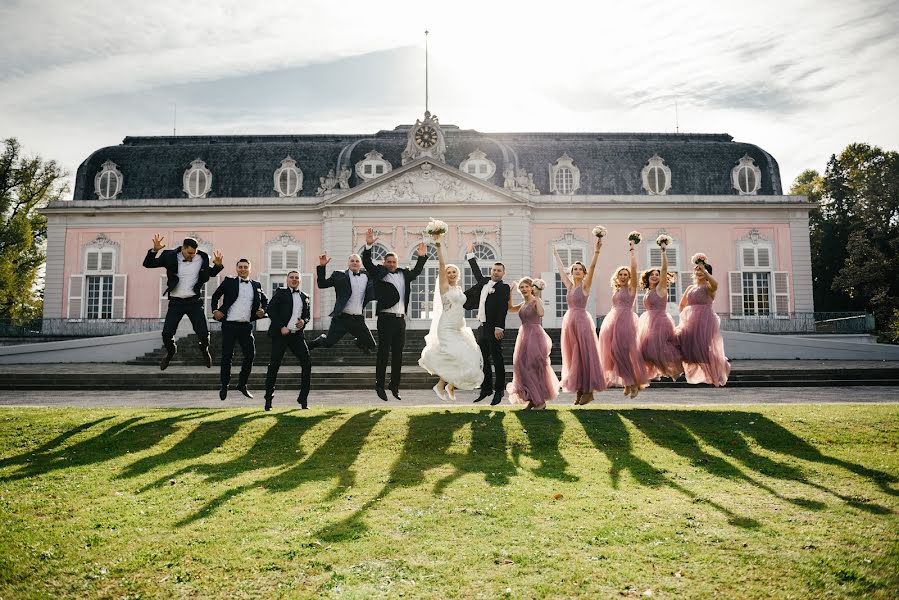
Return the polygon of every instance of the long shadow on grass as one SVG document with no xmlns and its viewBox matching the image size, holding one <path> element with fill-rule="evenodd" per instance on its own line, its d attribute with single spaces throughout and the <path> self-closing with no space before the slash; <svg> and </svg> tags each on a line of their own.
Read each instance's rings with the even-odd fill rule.
<svg viewBox="0 0 899 600">
<path fill-rule="evenodd" d="M 310 481 L 323 481 L 336 479 L 335 487 L 325 496 L 325 501 L 332 501 L 340 495 L 341 491 L 354 485 L 356 480 L 356 472 L 352 467 L 362 450 L 371 431 L 387 411 L 369 410 L 352 416 L 339 426 L 323 444 L 318 447 L 304 460 L 273 476 L 230 489 L 208 502 L 195 513 L 178 522 L 177 526 L 183 526 L 210 515 L 223 504 L 251 489 L 264 488 L 271 493 L 280 493 L 293 490 Z"/>
<path fill-rule="evenodd" d="M 629 431 L 626 427 L 620 413 L 628 411 L 580 410 L 571 412 L 580 422 L 591 441 L 597 449 L 605 453 L 611 464 L 610 477 L 612 486 L 618 489 L 622 472 L 628 471 L 638 483 L 651 487 L 668 487 L 682 494 L 693 501 L 702 502 L 714 508 L 727 517 L 729 524 L 749 529 L 759 528 L 760 524 L 757 520 L 737 514 L 722 505 L 703 497 L 673 480 L 662 471 L 634 454 Z"/>
<path fill-rule="evenodd" d="M 553 410 L 543 411 L 523 411 L 519 410 L 514 413 L 520 422 L 522 428 L 527 435 L 530 449 L 529 456 L 539 462 L 539 466 L 533 470 L 534 474 L 543 477 L 556 479 L 569 482 L 579 481 L 577 476 L 567 472 L 568 463 L 561 454 L 560 447 L 561 436 L 564 430 L 564 426 L 557 412 Z M 512 451 L 513 460 L 520 466 L 520 458 L 522 454 L 518 446 L 513 446 Z"/>
<path fill-rule="evenodd" d="M 320 538 L 332 541 L 356 538 L 367 530 L 363 517 L 366 513 L 394 491 L 403 488 L 416 487 L 424 483 L 426 471 L 443 466 L 450 466 L 453 471 L 434 484 L 433 495 L 440 495 L 452 483 L 468 473 L 481 473 L 489 484 L 494 486 L 507 485 L 517 469 L 506 453 L 507 440 L 503 422 L 506 412 L 483 411 L 474 413 L 445 412 L 411 416 L 408 421 L 408 429 L 402 451 L 392 466 L 387 482 L 378 494 L 346 518 L 318 532 Z M 466 453 L 451 451 L 455 433 L 466 425 L 471 427 L 471 443 Z"/>
<path fill-rule="evenodd" d="M 154 419 L 143 417 L 133 417 L 112 425 L 94 436 L 66 447 L 60 447 L 65 440 L 80 432 L 87 430 L 107 419 L 102 419 L 80 426 L 37 449 L 3 461 L 0 466 L 19 466 L 18 470 L 9 475 L 0 477 L 0 481 L 8 481 L 39 476 L 55 470 L 84 466 L 109 461 L 131 453 L 141 452 L 152 447 L 166 437 L 177 431 L 179 423 L 198 418 L 203 415 L 198 412 L 178 414 L 159 419 Z"/>
<path fill-rule="evenodd" d="M 863 467 L 828 457 L 791 432 L 761 414 L 733 411 L 692 411 L 637 409 L 620 411 L 621 415 L 630 421 L 656 444 L 672 451 L 689 460 L 694 465 L 718 477 L 748 483 L 780 499 L 807 509 L 819 510 L 826 507 L 823 503 L 801 498 L 793 498 L 782 495 L 779 491 L 745 472 L 728 460 L 706 451 L 700 446 L 701 442 L 740 462 L 745 468 L 765 476 L 801 483 L 833 495 L 859 509 L 880 514 L 891 512 L 887 508 L 871 503 L 858 501 L 809 480 L 799 468 L 754 452 L 743 436 L 753 437 L 764 449 L 813 461 L 839 465 L 855 473 L 864 474 L 880 483 L 888 475 L 880 473 L 880 479 L 872 477 L 877 473 Z"/>
</svg>

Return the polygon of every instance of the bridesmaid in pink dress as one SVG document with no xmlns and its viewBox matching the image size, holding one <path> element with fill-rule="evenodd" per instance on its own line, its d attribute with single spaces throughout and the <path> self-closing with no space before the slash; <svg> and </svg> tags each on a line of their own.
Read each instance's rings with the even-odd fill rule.
<svg viewBox="0 0 899 600">
<path fill-rule="evenodd" d="M 688 383 L 706 383 L 718 386 L 725 386 L 729 375 L 730 365 L 724 353 L 723 339 L 720 334 L 720 320 L 713 310 L 712 305 L 718 286 L 717 282 L 712 276 L 712 266 L 706 263 L 703 255 L 694 255 L 694 283 L 684 293 L 680 303 L 680 323 L 677 329 L 677 338 L 683 357 L 683 366 Z"/>
<path fill-rule="evenodd" d="M 555 247 L 553 248 L 559 274 L 568 291 L 567 296 L 568 309 L 563 318 L 561 334 L 562 366 L 562 389 L 567 392 L 576 391 L 576 404 L 582 405 L 593 401 L 593 391 L 603 391 L 606 387 L 600 359 L 594 319 L 586 307 L 599 254 L 602 244 L 602 239 L 598 237 L 589 270 L 579 260 L 571 264 L 569 276 Z"/>
<path fill-rule="evenodd" d="M 654 268 L 648 269 L 642 274 L 640 281 L 641 286 L 646 292 L 643 298 L 644 313 L 639 317 L 637 332 L 638 347 L 642 356 L 650 379 L 657 379 L 665 376 L 675 380 L 683 373 L 682 356 L 677 344 L 674 321 L 666 311 L 669 276 L 665 243 L 660 244 L 662 260 L 661 269 Z"/>
<path fill-rule="evenodd" d="M 526 277 L 519 281 L 517 287 L 523 298 L 523 302 L 515 306 L 509 299 L 509 312 L 518 313 L 521 321 L 514 350 L 513 367 L 513 378 L 506 389 L 513 404 L 523 404 L 525 410 L 533 409 L 540 410 L 544 409 L 548 400 L 554 400 L 558 394 L 560 383 L 550 363 L 551 339 L 542 326 L 541 321 L 544 314 L 544 309 L 540 294 L 545 284 L 543 280 Z"/>
<path fill-rule="evenodd" d="M 637 263 L 633 241 L 629 241 L 630 267 L 625 266 L 619 267 L 611 279 L 611 284 L 614 291 L 612 298 L 612 308 L 603 320 L 599 334 L 602 366 L 608 386 L 623 386 L 625 395 L 635 398 L 641 389 L 648 385 L 648 375 L 645 368 L 643 358 L 637 346 L 637 317 L 634 311 L 637 286 Z"/>
</svg>

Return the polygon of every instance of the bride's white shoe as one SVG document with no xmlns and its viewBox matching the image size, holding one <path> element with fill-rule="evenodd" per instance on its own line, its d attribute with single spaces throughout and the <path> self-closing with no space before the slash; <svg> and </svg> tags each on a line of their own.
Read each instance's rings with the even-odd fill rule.
<svg viewBox="0 0 899 600">
<path fill-rule="evenodd" d="M 456 401 L 455 392 L 455 390 L 446 389 L 445 391 L 447 399 L 454 402 Z"/>
<path fill-rule="evenodd" d="M 448 395 L 444 388 L 440 388 L 437 384 L 432 389 L 440 400 L 446 401 Z"/>
</svg>

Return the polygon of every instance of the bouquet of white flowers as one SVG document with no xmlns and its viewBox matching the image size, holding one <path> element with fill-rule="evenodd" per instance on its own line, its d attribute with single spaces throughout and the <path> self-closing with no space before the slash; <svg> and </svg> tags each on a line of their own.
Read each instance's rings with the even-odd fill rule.
<svg viewBox="0 0 899 600">
<path fill-rule="evenodd" d="M 427 225 L 426 229 L 426 233 L 432 236 L 440 235 L 444 235 L 448 231 L 448 227 L 446 223 L 440 220 L 436 220 L 432 218 Z"/>
<path fill-rule="evenodd" d="M 665 234 L 662 234 L 657 237 L 656 242 L 659 247 L 664 247 L 670 245 L 673 241 L 671 237 Z"/>
<path fill-rule="evenodd" d="M 541 292 L 545 289 L 546 285 L 546 282 L 542 279 L 535 279 L 532 283 L 532 287 Z"/>
<path fill-rule="evenodd" d="M 691 258 L 691 263 L 695 265 L 696 264 L 707 264 L 707 256 L 703 253 L 695 253 Z"/>
<path fill-rule="evenodd" d="M 631 231 L 628 236 L 628 240 L 633 242 L 635 245 L 640 243 L 641 241 L 641 233 L 637 231 Z"/>
<path fill-rule="evenodd" d="M 599 238 L 603 238 L 607 233 L 607 229 L 601 225 L 597 225 L 597 226 L 593 228 L 592 232 L 595 237 Z"/>
</svg>

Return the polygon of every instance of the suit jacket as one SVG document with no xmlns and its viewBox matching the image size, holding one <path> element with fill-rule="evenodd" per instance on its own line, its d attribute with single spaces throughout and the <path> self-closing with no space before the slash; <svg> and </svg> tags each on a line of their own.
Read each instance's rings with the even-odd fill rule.
<svg viewBox="0 0 899 600">
<path fill-rule="evenodd" d="M 239 293 L 239 277 L 226 277 L 214 292 L 211 297 L 211 307 L 213 311 L 219 310 L 225 314 L 225 318 L 222 320 L 227 320 L 229 310 L 238 297 Z M 268 299 L 262 291 L 260 282 L 250 279 L 249 284 L 253 291 L 250 318 L 251 322 L 257 320 L 256 312 L 260 307 L 264 309 L 268 306 Z M 224 299 L 220 307 L 218 305 L 219 299 L 224 295 Z"/>
<path fill-rule="evenodd" d="M 277 290 L 268 304 L 267 310 L 270 321 L 268 333 L 270 337 L 281 336 L 281 327 L 287 327 L 293 311 L 292 291 L 288 288 L 281 288 Z M 309 298 L 304 292 L 300 291 L 299 293 L 303 303 L 300 318 L 305 321 L 303 329 L 309 324 L 310 317 Z"/>
<path fill-rule="evenodd" d="M 341 314 L 346 306 L 351 297 L 352 293 L 351 277 L 355 276 L 348 269 L 345 271 L 334 271 L 329 278 L 325 277 L 326 270 L 325 266 L 320 265 L 316 267 L 317 277 L 317 287 L 323 289 L 331 287 L 335 287 L 336 297 L 336 302 L 333 310 L 329 316 L 333 316 Z M 366 288 L 362 304 L 363 312 L 368 302 L 374 299 L 374 279 L 368 275 Z M 364 269 L 359 272 L 368 274 Z"/>
<path fill-rule="evenodd" d="M 178 272 L 178 260 L 177 256 L 181 251 L 181 246 L 173 250 L 163 250 L 159 256 L 150 248 L 143 262 L 143 266 L 147 268 L 156 268 L 165 267 L 167 275 L 167 287 L 162 295 L 166 295 L 177 286 L 179 281 Z M 223 265 L 210 265 L 209 257 L 205 252 L 198 250 L 196 256 L 200 258 L 202 264 L 194 290 L 195 295 L 199 295 L 202 286 L 223 269 Z"/>
<path fill-rule="evenodd" d="M 494 292 L 489 294 L 485 301 L 485 309 L 486 317 L 485 326 L 495 328 L 505 329 L 505 321 L 508 310 L 508 302 L 511 292 L 509 285 L 504 282 L 499 282 L 494 285 Z M 467 310 L 478 310 L 480 303 L 480 298 L 483 288 L 491 279 L 482 273 L 475 258 L 470 258 L 469 263 L 477 282 L 473 287 L 465 291 L 466 301 L 463 307 Z"/>
<path fill-rule="evenodd" d="M 370 277 L 374 279 L 374 293 L 377 304 L 377 313 L 381 312 L 396 305 L 399 301 L 399 293 L 392 284 L 382 280 L 390 272 L 382 265 L 374 265 L 371 256 L 371 248 L 365 248 L 362 253 L 362 262 Z M 411 282 L 421 274 L 427 261 L 427 255 L 418 257 L 416 264 L 412 269 L 398 268 L 397 272 L 403 275 L 405 283 L 405 312 L 408 312 L 410 297 Z"/>
</svg>

